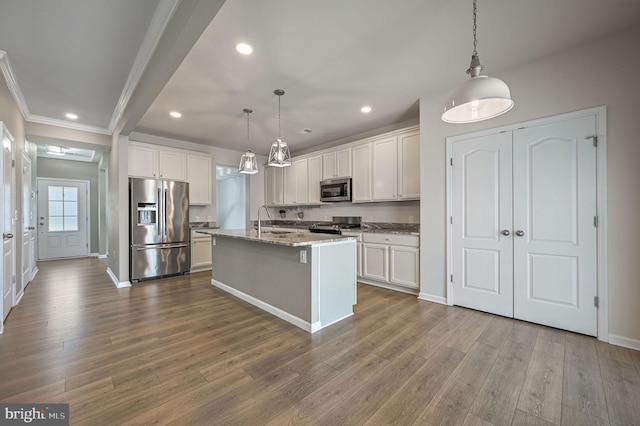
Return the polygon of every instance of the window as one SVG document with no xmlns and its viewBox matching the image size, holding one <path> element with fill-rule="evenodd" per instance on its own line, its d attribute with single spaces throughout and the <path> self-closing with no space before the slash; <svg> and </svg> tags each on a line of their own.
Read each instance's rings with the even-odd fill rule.
<svg viewBox="0 0 640 426">
<path fill-rule="evenodd" d="M 48 196 L 49 232 L 62 231 L 78 231 L 78 188 L 74 187 L 54 186 L 49 186 L 48 191 Z"/>
</svg>

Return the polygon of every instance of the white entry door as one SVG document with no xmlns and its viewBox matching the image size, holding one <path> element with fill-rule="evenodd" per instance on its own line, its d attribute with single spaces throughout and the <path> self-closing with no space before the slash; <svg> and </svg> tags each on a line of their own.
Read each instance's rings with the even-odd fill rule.
<svg viewBox="0 0 640 426">
<path fill-rule="evenodd" d="M 88 182 L 71 180 L 55 179 L 38 179 L 38 253 L 41 260 L 58 258 L 87 256 L 89 252 L 88 243 Z"/>
<path fill-rule="evenodd" d="M 4 127 L 0 123 L 0 133 L 2 133 L 2 154 L 1 165 L 2 169 L 1 173 L 2 177 L 2 213 L 0 213 L 0 219 L 3 229 L 3 237 L 2 286 L 2 314 L 0 317 L 0 322 L 4 321 L 13 305 L 14 299 L 14 288 L 16 280 L 15 266 L 15 175 L 13 171 L 14 159 L 13 155 L 14 151 L 14 140 L 10 136 Z"/>
<path fill-rule="evenodd" d="M 591 116 L 555 123 L 452 142 L 453 169 L 451 176 L 452 245 L 453 299 L 454 304 L 590 335 L 597 335 L 597 312 L 593 301 L 597 293 L 596 270 L 597 259 L 595 218 L 596 214 L 596 151 L 591 138 L 595 133 L 595 118 Z"/>
</svg>

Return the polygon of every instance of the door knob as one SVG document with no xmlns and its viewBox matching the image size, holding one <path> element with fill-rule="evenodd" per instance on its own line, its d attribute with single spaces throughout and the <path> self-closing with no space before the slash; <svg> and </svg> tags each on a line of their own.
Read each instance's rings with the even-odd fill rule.
<svg viewBox="0 0 640 426">
<path fill-rule="evenodd" d="M 14 235 L 11 233 L 3 233 L 3 240 L 4 238 L 9 239 L 13 238 Z"/>
<path fill-rule="evenodd" d="M 508 236 L 510 235 L 510 231 L 505 229 L 506 230 L 502 230 L 501 233 L 503 235 Z"/>
<path fill-rule="evenodd" d="M 515 233 L 516 235 L 520 237 L 524 236 L 524 231 L 520 230 L 517 230 Z"/>
<path fill-rule="evenodd" d="M 30 230 L 34 230 L 35 228 L 35 226 L 30 226 L 26 229 Z"/>
</svg>

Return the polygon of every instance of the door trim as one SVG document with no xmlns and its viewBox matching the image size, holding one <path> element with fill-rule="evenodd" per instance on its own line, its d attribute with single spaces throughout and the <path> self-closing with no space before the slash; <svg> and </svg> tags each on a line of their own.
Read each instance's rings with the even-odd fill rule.
<svg viewBox="0 0 640 426">
<path fill-rule="evenodd" d="M 555 123 L 588 116 L 595 116 L 598 141 L 596 152 L 596 195 L 598 222 L 596 247 L 597 253 L 597 262 L 596 285 L 599 304 L 597 311 L 597 338 L 602 341 L 609 342 L 608 315 L 608 282 L 607 213 L 606 151 L 607 141 L 606 114 L 606 105 L 528 121 L 527 121 L 446 138 L 446 224 L 446 268 L 447 272 L 446 299 L 446 305 L 453 306 L 453 288 L 451 278 L 453 273 L 452 256 L 452 226 L 449 219 L 452 215 L 452 170 L 450 164 L 452 157 L 453 142 L 505 132 L 513 131 L 523 128 Z"/>
</svg>

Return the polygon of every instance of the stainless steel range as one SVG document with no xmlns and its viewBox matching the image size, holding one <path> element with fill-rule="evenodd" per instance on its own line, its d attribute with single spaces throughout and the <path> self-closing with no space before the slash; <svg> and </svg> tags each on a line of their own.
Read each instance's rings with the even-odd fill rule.
<svg viewBox="0 0 640 426">
<path fill-rule="evenodd" d="M 315 233 L 342 234 L 342 230 L 356 228 L 360 228 L 361 224 L 361 217 L 355 217 L 335 216 L 332 218 L 332 222 L 321 222 L 315 223 L 309 226 L 308 230 Z"/>
</svg>

